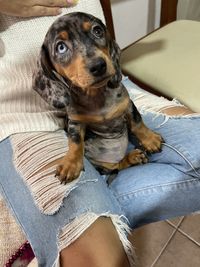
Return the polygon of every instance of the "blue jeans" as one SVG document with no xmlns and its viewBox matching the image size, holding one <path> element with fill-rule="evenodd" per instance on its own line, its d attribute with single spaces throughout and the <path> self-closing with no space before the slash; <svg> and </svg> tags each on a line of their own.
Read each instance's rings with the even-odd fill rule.
<svg viewBox="0 0 200 267">
<path fill-rule="evenodd" d="M 29 186 L 24 182 L 22 173 L 17 169 L 13 162 L 13 147 L 9 138 L 0 143 L 0 160 L 1 164 L 0 181 L 0 189 L 6 201 L 26 235 L 31 245 L 38 260 L 40 267 L 56 266 L 59 251 L 61 250 L 62 246 L 59 247 L 59 233 L 68 231 L 73 222 L 80 218 L 79 222 L 83 231 L 77 230 L 76 237 L 82 233 L 98 216 L 110 216 L 119 234 L 127 230 L 126 224 L 133 229 L 145 224 L 174 217 L 188 214 L 200 210 L 200 203 L 199 199 L 200 191 L 200 115 L 180 116 L 166 116 L 157 111 L 156 108 L 161 110 L 160 102 L 164 101 L 162 107 L 164 108 L 171 105 L 163 100 L 156 97 L 150 98 L 150 96 L 137 89 L 130 81 L 125 80 L 125 84 L 129 89 L 130 94 L 136 104 L 139 103 L 141 114 L 146 125 L 157 132 L 161 133 L 165 141 L 162 152 L 151 155 L 147 164 L 135 166 L 122 171 L 118 175 L 114 181 L 108 186 L 104 176 L 100 176 L 90 163 L 85 159 L 85 171 L 75 185 L 63 199 L 58 210 L 54 211 L 51 215 L 41 210 L 33 199 Z M 147 107 L 147 99 L 159 105 L 153 109 Z M 127 244 L 124 244 L 124 248 L 128 250 Z M 65 240 L 65 245 L 70 243 Z M 75 240 L 74 235 L 71 240 Z"/>
<path fill-rule="evenodd" d="M 144 120 L 149 127 L 162 134 L 164 138 L 165 142 L 161 153 L 157 153 L 150 156 L 148 164 L 135 166 L 120 172 L 116 180 L 114 180 L 110 187 L 119 202 L 123 208 L 128 219 L 133 228 L 149 223 L 183 215 L 200 210 L 200 203 L 199 199 L 200 187 L 200 117 L 183 118 L 169 118 L 162 126 L 158 126 L 166 119 L 164 115 L 156 116 L 150 113 L 146 113 Z"/>
</svg>

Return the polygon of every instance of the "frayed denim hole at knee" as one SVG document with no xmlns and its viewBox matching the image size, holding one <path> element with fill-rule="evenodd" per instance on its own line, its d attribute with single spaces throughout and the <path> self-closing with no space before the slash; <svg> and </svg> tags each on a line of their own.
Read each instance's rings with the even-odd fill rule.
<svg viewBox="0 0 200 267">
<path fill-rule="evenodd" d="M 131 243 L 128 239 L 128 235 L 129 235 L 131 230 L 130 229 L 126 221 L 126 218 L 123 216 L 113 214 L 109 214 L 109 212 L 100 214 L 96 214 L 91 212 L 84 212 L 78 217 L 72 220 L 71 222 L 60 229 L 57 238 L 58 248 L 58 252 L 60 253 L 63 249 L 67 247 L 83 234 L 85 230 L 89 228 L 99 217 L 105 217 L 110 218 L 119 236 L 120 241 L 121 241 L 131 266 L 132 267 L 136 266 L 136 258 L 134 250 Z M 59 254 L 58 255 L 54 265 L 52 266 L 58 267 L 59 265 Z"/>
<path fill-rule="evenodd" d="M 175 98 L 171 101 L 161 96 L 161 97 L 157 96 L 146 91 L 139 87 L 131 81 L 130 80 L 129 78 L 125 76 L 122 81 L 128 92 L 131 99 L 137 107 L 141 114 L 145 114 L 150 113 L 154 115 L 156 117 L 160 115 L 163 117 L 163 121 L 161 125 L 163 125 L 168 119 L 173 118 L 199 118 L 200 114 L 198 113 L 189 114 L 171 115 L 164 114 L 164 110 L 171 108 L 178 107 L 185 107 L 179 100 Z"/>
<path fill-rule="evenodd" d="M 63 203 L 63 199 L 67 196 L 80 184 L 88 182 L 94 182 L 98 180 L 96 171 L 89 164 L 86 160 L 84 161 L 85 169 L 77 179 L 65 185 L 61 184 L 57 177 L 55 177 L 55 166 L 49 167 L 48 165 L 65 155 L 67 150 L 67 138 L 63 130 L 58 132 L 46 133 L 46 132 L 18 134 L 11 136 L 11 142 L 14 153 L 13 154 L 13 163 L 17 172 L 18 172 L 20 176 L 28 187 L 35 203 L 41 212 L 48 215 L 52 215 L 59 210 Z"/>
</svg>

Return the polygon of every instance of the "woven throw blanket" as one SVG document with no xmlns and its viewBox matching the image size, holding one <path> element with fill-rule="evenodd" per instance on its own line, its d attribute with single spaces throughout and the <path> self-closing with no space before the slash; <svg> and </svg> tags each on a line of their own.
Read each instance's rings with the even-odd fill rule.
<svg viewBox="0 0 200 267">
<path fill-rule="evenodd" d="M 9 261 L 12 257 L 26 241 L 26 238 L 22 231 L 20 227 L 16 222 L 14 218 L 8 209 L 1 195 L 0 196 L 0 247 L 0 266 L 5 266 Z"/>
</svg>

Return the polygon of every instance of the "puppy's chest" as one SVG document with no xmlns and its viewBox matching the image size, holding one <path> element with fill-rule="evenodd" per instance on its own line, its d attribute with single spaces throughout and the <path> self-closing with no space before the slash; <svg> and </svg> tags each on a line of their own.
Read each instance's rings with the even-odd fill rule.
<svg viewBox="0 0 200 267">
<path fill-rule="evenodd" d="M 93 162 L 98 161 L 103 161 L 112 163 L 116 163 L 120 161 L 124 156 L 126 152 L 128 144 L 128 133 L 126 117 L 127 112 L 130 105 L 130 100 L 127 91 L 122 85 L 118 88 L 114 89 L 109 88 L 105 90 L 103 97 L 103 101 L 98 99 L 94 100 L 91 99 L 92 103 L 92 107 L 95 107 L 95 102 L 101 101 L 102 106 L 99 108 L 98 102 L 95 109 L 90 108 L 90 102 L 87 109 L 85 105 L 74 106 L 70 107 L 68 115 L 71 120 L 77 121 L 86 125 L 85 146 L 85 156 Z"/>
<path fill-rule="evenodd" d="M 121 84 L 120 87 L 115 89 L 107 88 L 101 92 L 92 97 L 93 96 L 87 96 L 81 95 L 78 99 L 72 100 L 70 104 L 67 107 L 67 114 L 70 120 L 76 121 L 88 125 L 95 123 L 100 124 L 105 124 L 109 121 L 114 120 L 125 115 L 127 111 L 130 104 L 130 100 L 127 91 Z"/>
</svg>

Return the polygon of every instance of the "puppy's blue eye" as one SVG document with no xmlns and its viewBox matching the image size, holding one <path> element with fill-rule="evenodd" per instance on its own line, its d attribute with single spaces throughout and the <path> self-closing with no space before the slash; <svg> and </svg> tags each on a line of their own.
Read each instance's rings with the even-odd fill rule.
<svg viewBox="0 0 200 267">
<path fill-rule="evenodd" d="M 64 54 L 68 49 L 67 45 L 63 42 L 59 42 L 56 47 L 56 51 L 60 54 Z"/>
</svg>

